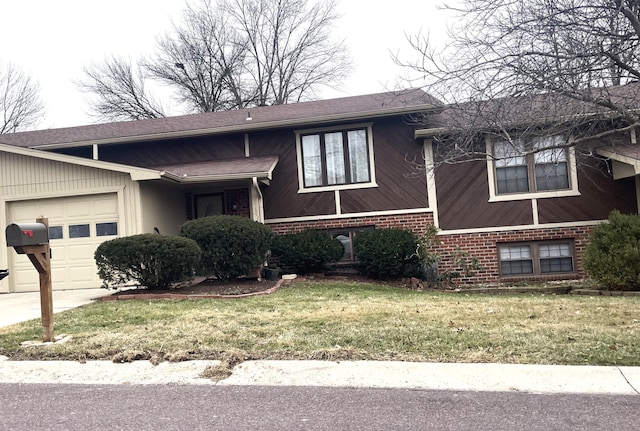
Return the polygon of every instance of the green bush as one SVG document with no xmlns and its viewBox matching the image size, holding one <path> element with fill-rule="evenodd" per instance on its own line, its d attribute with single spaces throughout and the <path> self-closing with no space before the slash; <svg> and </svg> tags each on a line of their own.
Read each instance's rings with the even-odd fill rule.
<svg viewBox="0 0 640 431">
<path fill-rule="evenodd" d="M 198 273 L 208 276 L 212 275 L 225 280 L 245 275 L 263 264 L 270 246 L 273 234 L 269 228 L 265 225 L 245 217 L 222 215 L 201 218 L 187 222 L 181 226 L 180 235 L 195 240 L 202 250 L 202 259 Z"/>
<path fill-rule="evenodd" d="M 94 254 L 99 276 L 103 281 L 105 287 L 120 285 L 133 281 L 150 289 L 162 289 L 170 287 L 174 283 L 187 280 L 191 278 L 200 259 L 201 251 L 195 242 L 186 238 L 174 236 L 151 234 L 141 234 L 106 241 L 99 245 Z"/>
<path fill-rule="evenodd" d="M 421 258 L 418 253 L 418 238 L 412 231 L 397 228 L 386 228 L 363 231 L 354 237 L 354 251 L 358 260 L 358 268 L 363 274 L 380 279 L 388 279 L 413 276 L 418 275 Z"/>
<path fill-rule="evenodd" d="M 584 266 L 590 276 L 606 288 L 613 290 L 638 290 L 640 286 L 640 215 L 623 215 L 614 210 L 609 216 L 609 223 L 599 225 L 594 228 L 583 260 Z"/>
<path fill-rule="evenodd" d="M 339 240 L 331 238 L 328 234 L 315 230 L 307 230 L 299 233 L 280 235 L 274 237 L 271 248 L 272 256 L 277 259 L 281 266 L 287 270 L 303 274 L 315 272 L 321 272 L 326 269 L 329 264 L 339 260 L 344 255 L 344 250 Z"/>
</svg>

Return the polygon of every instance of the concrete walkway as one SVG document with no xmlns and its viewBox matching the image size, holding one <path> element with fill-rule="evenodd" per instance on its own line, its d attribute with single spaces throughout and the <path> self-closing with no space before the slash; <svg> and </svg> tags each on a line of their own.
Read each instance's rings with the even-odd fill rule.
<svg viewBox="0 0 640 431">
<path fill-rule="evenodd" d="M 372 361 L 248 361 L 235 366 L 232 376 L 218 383 L 200 376 L 207 367 L 218 365 L 219 361 L 191 361 L 179 363 L 162 363 L 156 366 L 147 361 L 119 364 L 108 361 L 91 361 L 84 363 L 69 361 L 8 361 L 0 356 L 0 383 L 66 383 L 89 384 L 195 384 L 316 386 L 488 391 L 516 391 L 538 393 L 584 393 L 626 395 L 640 395 L 640 367 L 488 364 L 422 363 Z M 0 294 L 0 327 L 40 317 L 40 301 L 38 292 L 26 293 Z M 95 298 L 113 293 L 105 289 L 54 291 L 53 296 L 54 312 L 60 312 L 89 303 Z"/>
</svg>

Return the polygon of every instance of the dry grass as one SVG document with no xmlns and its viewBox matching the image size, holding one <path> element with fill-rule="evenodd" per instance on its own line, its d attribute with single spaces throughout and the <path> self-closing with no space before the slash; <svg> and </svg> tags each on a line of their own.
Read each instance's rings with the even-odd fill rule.
<svg viewBox="0 0 640 431">
<path fill-rule="evenodd" d="M 56 315 L 56 332 L 73 335 L 71 343 L 40 350 L 19 348 L 19 342 L 40 337 L 39 320 L 0 329 L 0 353 L 17 359 L 42 358 L 136 360 L 184 360 L 200 358 L 221 359 L 227 368 L 244 359 L 356 359 L 467 362 L 535 363 L 548 364 L 640 365 L 640 297 L 592 297 L 529 295 L 501 296 L 429 293 L 368 284 L 308 282 L 295 284 L 272 295 L 238 300 L 128 301 L 97 303 Z M 223 367 L 210 373 L 225 372 Z"/>
</svg>

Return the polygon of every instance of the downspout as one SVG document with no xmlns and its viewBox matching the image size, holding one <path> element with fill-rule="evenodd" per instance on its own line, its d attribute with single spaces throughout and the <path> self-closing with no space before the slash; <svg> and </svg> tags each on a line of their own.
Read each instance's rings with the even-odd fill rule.
<svg viewBox="0 0 640 431">
<path fill-rule="evenodd" d="M 252 216 L 253 220 L 257 221 L 264 224 L 264 217 L 263 196 L 261 191 L 259 185 L 257 177 L 252 177 L 252 182 L 255 194 L 254 196 L 257 196 L 257 199 L 252 199 L 252 208 L 253 206 Z"/>
</svg>

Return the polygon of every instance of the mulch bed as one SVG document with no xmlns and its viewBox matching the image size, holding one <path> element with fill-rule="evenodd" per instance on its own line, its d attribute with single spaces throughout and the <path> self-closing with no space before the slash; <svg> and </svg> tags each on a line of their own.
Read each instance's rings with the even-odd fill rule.
<svg viewBox="0 0 640 431">
<path fill-rule="evenodd" d="M 135 288 L 118 291 L 109 296 L 103 297 L 102 300 L 117 299 L 133 299 L 174 298 L 178 299 L 186 297 L 233 297 L 269 293 L 279 287 L 281 280 L 273 281 L 261 280 L 249 278 L 226 281 L 212 279 L 196 280 L 190 284 L 168 289 L 156 290 L 149 290 L 145 288 Z"/>
</svg>

